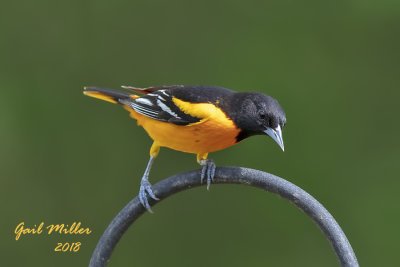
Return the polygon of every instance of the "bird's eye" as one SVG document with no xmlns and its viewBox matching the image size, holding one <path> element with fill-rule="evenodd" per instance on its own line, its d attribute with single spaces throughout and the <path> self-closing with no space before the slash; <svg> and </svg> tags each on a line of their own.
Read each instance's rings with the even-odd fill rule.
<svg viewBox="0 0 400 267">
<path fill-rule="evenodd" d="M 260 111 L 258 114 L 259 118 L 261 119 L 265 119 L 266 117 L 266 115 L 264 111 Z"/>
</svg>

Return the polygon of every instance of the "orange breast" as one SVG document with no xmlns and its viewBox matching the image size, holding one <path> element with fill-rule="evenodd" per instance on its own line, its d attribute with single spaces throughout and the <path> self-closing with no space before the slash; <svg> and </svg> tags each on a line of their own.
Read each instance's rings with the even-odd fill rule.
<svg viewBox="0 0 400 267">
<path fill-rule="evenodd" d="M 221 150 L 237 143 L 236 138 L 240 131 L 231 120 L 227 117 L 223 111 L 211 104 L 205 103 L 200 103 L 194 104 L 177 99 L 174 99 L 175 104 L 181 108 L 185 113 L 190 108 L 190 115 L 202 118 L 200 122 L 195 123 L 184 126 L 174 124 L 160 121 L 149 118 L 138 113 L 127 107 L 125 108 L 130 111 L 130 116 L 138 121 L 138 125 L 142 126 L 153 140 L 160 146 L 167 147 L 176 150 L 191 153 L 206 153 Z"/>
</svg>

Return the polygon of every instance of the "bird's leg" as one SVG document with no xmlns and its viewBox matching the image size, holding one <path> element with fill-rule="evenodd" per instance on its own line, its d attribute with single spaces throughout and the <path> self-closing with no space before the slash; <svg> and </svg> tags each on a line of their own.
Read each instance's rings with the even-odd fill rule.
<svg viewBox="0 0 400 267">
<path fill-rule="evenodd" d="M 159 152 L 160 148 L 156 143 L 153 143 L 153 144 L 150 151 L 150 159 L 147 166 L 143 176 L 141 180 L 141 183 L 139 193 L 139 200 L 144 207 L 150 212 L 152 213 L 152 211 L 148 202 L 147 195 L 156 200 L 160 200 L 155 196 L 151 188 L 151 185 L 148 179 L 150 171 L 151 168 L 155 158 L 157 157 Z"/>
<path fill-rule="evenodd" d="M 212 159 L 207 159 L 208 155 L 208 153 L 200 154 L 201 153 L 197 154 L 197 162 L 202 166 L 203 166 L 201 174 L 201 184 L 203 181 L 205 177 L 207 180 L 207 189 L 208 191 L 211 183 L 214 179 L 216 165 L 215 164 Z"/>
</svg>

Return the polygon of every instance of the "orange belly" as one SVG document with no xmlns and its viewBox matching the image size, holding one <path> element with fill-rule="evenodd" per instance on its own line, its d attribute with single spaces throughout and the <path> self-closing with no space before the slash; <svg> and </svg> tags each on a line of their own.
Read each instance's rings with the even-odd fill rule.
<svg viewBox="0 0 400 267">
<path fill-rule="evenodd" d="M 221 114 L 222 111 L 213 112 L 214 115 L 208 118 L 204 119 L 197 123 L 182 126 L 156 120 L 149 118 L 138 113 L 129 108 L 127 108 L 130 112 L 130 116 L 138 121 L 138 125 L 142 126 L 153 140 L 161 147 L 165 147 L 184 152 L 199 154 L 221 150 L 237 143 L 237 137 L 240 131 L 231 120 L 227 118 L 225 114 Z"/>
</svg>

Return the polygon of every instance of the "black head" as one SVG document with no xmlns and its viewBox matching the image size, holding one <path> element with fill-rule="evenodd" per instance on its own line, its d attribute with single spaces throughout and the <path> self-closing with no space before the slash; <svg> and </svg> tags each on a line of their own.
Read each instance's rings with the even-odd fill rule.
<svg viewBox="0 0 400 267">
<path fill-rule="evenodd" d="M 283 151 L 282 129 L 286 123 L 286 115 L 279 103 L 273 98 L 264 94 L 258 93 L 236 93 L 232 101 L 236 111 L 234 116 L 232 118 L 242 131 L 238 137 L 238 142 L 252 135 L 267 134 L 279 144 Z"/>
</svg>

